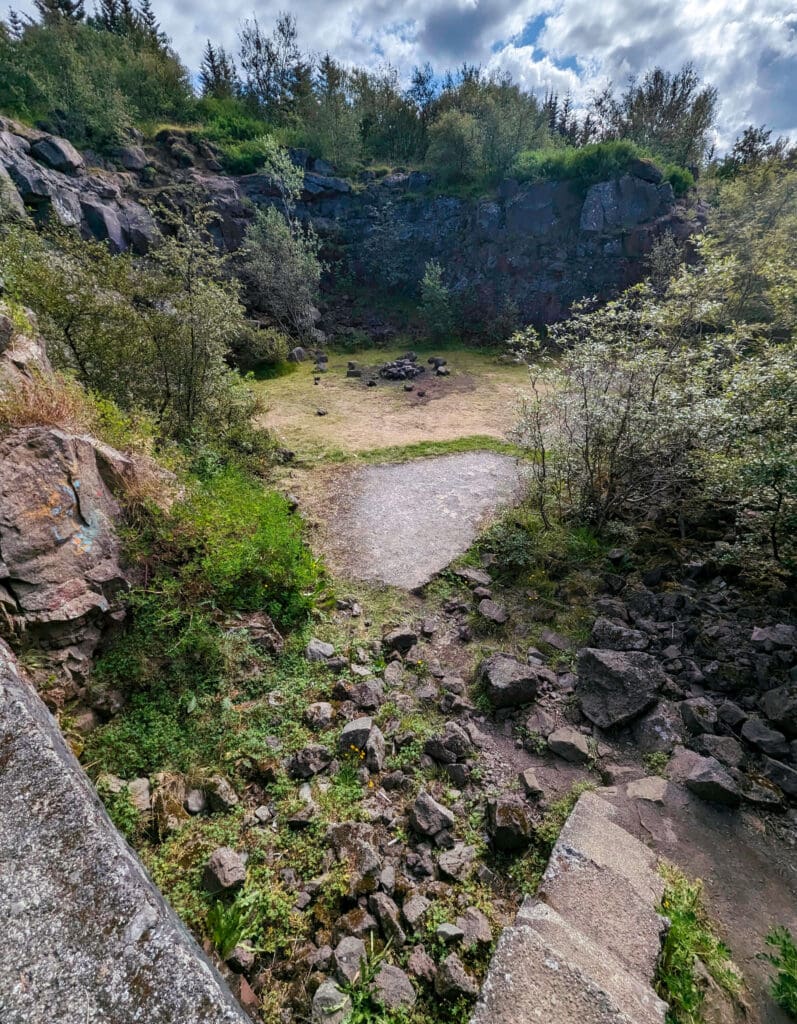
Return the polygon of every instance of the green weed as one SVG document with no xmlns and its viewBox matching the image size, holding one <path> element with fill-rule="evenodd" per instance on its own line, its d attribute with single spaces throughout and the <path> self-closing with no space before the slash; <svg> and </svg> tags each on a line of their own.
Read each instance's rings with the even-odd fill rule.
<svg viewBox="0 0 797 1024">
<path fill-rule="evenodd" d="M 695 967 L 698 958 L 718 986 L 731 997 L 738 997 L 742 987 L 742 980 L 729 958 L 729 951 L 716 934 L 705 910 L 702 898 L 702 884 L 700 880 L 691 881 L 673 865 L 663 864 L 660 870 L 667 884 L 659 911 L 671 921 L 657 971 L 656 987 L 659 994 L 670 1006 L 668 1024 L 702 1024 L 701 1008 L 706 995 Z"/>
<path fill-rule="evenodd" d="M 790 931 L 784 925 L 772 929 L 766 937 L 766 944 L 777 952 L 760 954 L 762 958 L 775 968 L 776 973 L 771 982 L 771 992 L 774 999 L 789 1016 L 797 1021 L 797 947 Z"/>
</svg>

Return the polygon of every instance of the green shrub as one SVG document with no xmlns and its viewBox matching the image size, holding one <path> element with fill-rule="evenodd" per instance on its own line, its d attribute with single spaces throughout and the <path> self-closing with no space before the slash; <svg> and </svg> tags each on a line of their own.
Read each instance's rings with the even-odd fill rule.
<svg viewBox="0 0 797 1024">
<path fill-rule="evenodd" d="M 202 126 L 197 133 L 199 137 L 214 143 L 235 143 L 256 139 L 266 132 L 267 126 L 264 121 L 251 115 L 241 100 L 204 98 L 197 104 L 197 114 L 202 122 Z"/>
<path fill-rule="evenodd" d="M 781 926 L 775 928 L 767 935 L 766 943 L 778 952 L 762 954 L 762 958 L 776 968 L 776 974 L 771 983 L 772 996 L 790 1017 L 797 1020 L 797 946 L 788 928 Z"/>
<path fill-rule="evenodd" d="M 221 958 L 225 960 L 241 942 L 245 936 L 249 923 L 248 916 L 238 900 L 228 905 L 219 899 L 209 910 L 207 916 L 207 931 Z"/>
<path fill-rule="evenodd" d="M 664 170 L 664 180 L 670 183 L 676 196 L 681 197 L 687 194 L 695 185 L 695 181 L 694 177 L 690 171 L 675 164 L 668 164 Z"/>
<path fill-rule="evenodd" d="M 586 145 L 579 148 L 554 148 L 526 151 L 519 154 L 514 164 L 513 173 L 520 181 L 572 181 L 580 189 L 585 191 L 591 184 L 619 177 L 628 171 L 629 166 L 638 159 L 648 158 L 634 143 L 624 140 Z"/>
</svg>

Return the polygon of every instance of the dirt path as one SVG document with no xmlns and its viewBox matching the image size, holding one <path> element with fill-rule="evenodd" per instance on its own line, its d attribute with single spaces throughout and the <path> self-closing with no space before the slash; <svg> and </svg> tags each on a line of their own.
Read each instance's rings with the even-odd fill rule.
<svg viewBox="0 0 797 1024">
<path fill-rule="evenodd" d="M 412 590 L 423 585 L 469 548 L 490 517 L 502 506 L 512 502 L 522 488 L 522 469 L 515 458 L 484 451 L 413 460 L 405 463 L 355 467 L 340 467 L 314 473 L 311 481 L 304 477 L 304 491 L 298 478 L 303 511 L 317 522 L 315 543 L 335 573 Z"/>
</svg>

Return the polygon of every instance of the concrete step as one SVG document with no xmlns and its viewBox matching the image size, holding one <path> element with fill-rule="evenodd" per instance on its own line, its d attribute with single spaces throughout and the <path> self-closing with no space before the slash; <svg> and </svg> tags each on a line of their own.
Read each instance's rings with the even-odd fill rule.
<svg viewBox="0 0 797 1024">
<path fill-rule="evenodd" d="M 645 1018 L 632 1018 L 618 1006 L 611 994 L 591 977 L 576 960 L 550 944 L 533 928 L 526 926 L 515 926 L 505 930 L 501 935 L 470 1024 L 642 1024 Z"/>
<path fill-rule="evenodd" d="M 630 974 L 626 966 L 603 946 L 593 943 L 545 903 L 529 898 L 524 903 L 517 916 L 516 925 L 529 927 L 562 956 L 574 963 L 609 995 L 620 1010 L 640 1024 L 664 1024 L 668 1004 L 661 1001 L 649 983 Z"/>
<path fill-rule="evenodd" d="M 663 894 L 664 882 L 655 870 L 656 856 L 637 839 L 612 822 L 613 807 L 589 791 L 582 795 L 559 836 L 540 886 L 538 896 L 579 932 L 615 957 L 638 979 L 649 982 L 655 972 L 665 923 L 655 910 Z"/>
</svg>

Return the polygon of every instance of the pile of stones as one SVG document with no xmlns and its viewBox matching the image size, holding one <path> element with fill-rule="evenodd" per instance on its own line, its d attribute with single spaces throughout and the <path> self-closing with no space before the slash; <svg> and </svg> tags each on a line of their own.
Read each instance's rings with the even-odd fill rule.
<svg viewBox="0 0 797 1024">
<path fill-rule="evenodd" d="M 387 363 L 380 367 L 379 374 L 385 380 L 405 381 L 414 379 L 426 372 L 425 367 L 418 364 L 418 356 L 412 352 L 408 352 L 397 360 Z"/>
</svg>

